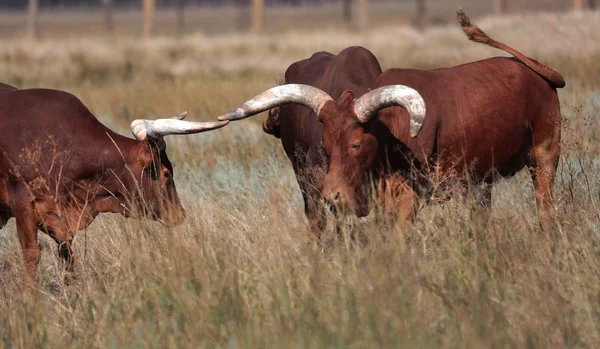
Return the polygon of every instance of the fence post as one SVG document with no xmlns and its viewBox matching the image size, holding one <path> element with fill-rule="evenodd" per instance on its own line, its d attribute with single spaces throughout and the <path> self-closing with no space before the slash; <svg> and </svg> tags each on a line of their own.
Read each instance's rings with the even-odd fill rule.
<svg viewBox="0 0 600 349">
<path fill-rule="evenodd" d="M 508 4 L 508 0 L 493 0 L 493 9 L 494 13 L 498 14 L 502 14 L 507 12 Z"/>
<path fill-rule="evenodd" d="M 252 0 L 253 4 L 251 29 L 252 33 L 257 34 L 261 32 L 262 31 L 264 15 L 264 0 Z"/>
<path fill-rule="evenodd" d="M 417 26 L 422 29 L 425 28 L 426 24 L 426 10 L 427 12 L 426 5 L 426 1 L 424 0 L 416 0 L 417 10 Z"/>
<path fill-rule="evenodd" d="M 112 32 L 114 28 L 114 24 L 112 16 L 112 0 L 102 0 L 102 2 L 104 13 L 104 26 L 106 31 L 108 32 Z"/>
<path fill-rule="evenodd" d="M 343 13 L 343 18 L 346 23 L 351 23 L 352 19 L 352 0 L 344 0 L 342 1 Z"/>
<path fill-rule="evenodd" d="M 38 4 L 39 6 L 38 0 L 28 0 L 28 34 L 29 38 L 33 39 L 37 37 L 38 33 Z"/>
<path fill-rule="evenodd" d="M 185 29 L 185 0 L 175 0 L 177 26 L 179 33 L 183 33 Z"/>
<path fill-rule="evenodd" d="M 357 0 L 357 26 L 360 31 L 362 31 L 366 30 L 368 23 L 368 0 Z"/>
<path fill-rule="evenodd" d="M 587 1 L 589 2 L 589 8 L 593 10 L 595 10 L 597 7 L 597 1 L 595 0 L 591 0 Z"/>
<path fill-rule="evenodd" d="M 144 38 L 148 38 L 151 36 L 152 32 L 152 25 L 154 8 L 155 4 L 155 0 L 143 0 L 143 36 Z"/>
</svg>

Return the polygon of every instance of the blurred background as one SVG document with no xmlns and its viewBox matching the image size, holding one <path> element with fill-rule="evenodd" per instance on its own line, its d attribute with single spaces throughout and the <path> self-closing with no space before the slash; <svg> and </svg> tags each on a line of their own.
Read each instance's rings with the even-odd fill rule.
<svg viewBox="0 0 600 349">
<path fill-rule="evenodd" d="M 442 205 L 424 207 L 417 216 L 417 227 L 401 234 L 372 220 L 360 229 L 371 239 L 367 245 L 338 240 L 332 228 L 325 237 L 325 252 L 313 248 L 296 178 L 279 140 L 262 132 L 263 115 L 238 122 L 216 131 L 197 135 L 167 137 L 167 151 L 174 166 L 178 191 L 189 216 L 182 226 L 171 228 L 108 214 L 99 216 L 87 230 L 79 232 L 74 243 L 83 268 L 82 282 L 55 295 L 62 271 L 56 255 L 56 245 L 46 234 L 39 234 L 43 257 L 39 266 L 41 301 L 22 296 L 23 264 L 14 219 L 0 233 L 0 347 L 13 348 L 177 347 L 182 348 L 368 348 L 372 347 L 447 348 L 595 348 L 600 342 L 600 126 L 600 12 L 592 0 L 253 0 L 0 0 L 0 81 L 21 88 L 41 87 L 61 89 L 77 95 L 102 123 L 124 135 L 130 135 L 129 124 L 133 119 L 173 116 L 187 109 L 190 120 L 210 120 L 282 81 L 287 67 L 320 51 L 338 52 L 351 45 L 362 45 L 374 53 L 384 68 L 437 69 L 507 54 L 467 40 L 455 19 L 459 5 L 489 35 L 562 73 L 568 85 L 558 91 L 564 118 L 560 164 L 554 187 L 560 233 L 551 252 L 539 229 L 531 178 L 526 170 L 495 186 L 492 218 L 480 240 L 470 238 L 477 227 L 469 219 L 470 201 L 452 200 Z"/>
<path fill-rule="evenodd" d="M 458 5 L 462 5 L 473 15 L 514 13 L 538 11 L 550 11 L 563 12 L 571 10 L 594 9 L 597 5 L 597 0 L 464 0 L 459 2 L 443 0 L 1 0 L 0 36 L 27 35 L 32 38 L 65 35 L 96 35 L 105 33 L 148 37 L 154 35 L 175 35 L 185 33 L 201 33 L 212 34 L 238 32 L 266 33 L 317 27 L 324 28 L 343 26 L 359 31 L 390 24 L 409 23 L 419 27 L 447 22 Z"/>
<path fill-rule="evenodd" d="M 518 42 L 504 36 L 520 49 L 548 50 L 548 44 L 558 48 L 568 41 L 564 31 L 573 29 L 577 22 L 585 23 L 578 30 L 593 30 L 597 16 L 586 14 L 596 13 L 597 0 L 464 0 L 458 1 L 436 0 L 0 0 L 0 38 L 4 41 L 0 51 L 0 80 L 19 87 L 44 85 L 50 87 L 77 87 L 86 81 L 98 83 L 110 80 L 129 81 L 136 78 L 162 80 L 166 79 L 220 77 L 234 73 L 255 74 L 269 72 L 271 81 L 280 79 L 288 65 L 324 49 L 334 53 L 350 45 L 362 45 L 375 52 L 385 68 L 393 67 L 434 68 L 441 62 L 445 65 L 463 63 L 459 45 L 483 52 L 484 48 L 466 44 L 456 25 L 455 12 L 461 5 L 474 20 L 490 20 L 487 30 L 494 34 L 510 32 Z M 534 36 L 543 31 L 547 36 L 562 35 L 562 42 L 534 41 L 520 42 Z M 421 48 L 429 50 L 427 56 L 414 56 Z M 457 40 L 448 46 L 445 34 Z M 576 41 L 588 50 L 590 41 Z M 561 21 L 576 21 L 564 27 Z M 389 48 L 399 45 L 393 53 Z M 573 33 L 580 40 L 582 35 Z"/>
</svg>

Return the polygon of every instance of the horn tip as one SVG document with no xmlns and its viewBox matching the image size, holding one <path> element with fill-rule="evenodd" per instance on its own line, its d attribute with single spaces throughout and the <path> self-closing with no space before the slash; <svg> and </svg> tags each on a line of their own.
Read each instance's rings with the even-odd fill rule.
<svg viewBox="0 0 600 349">
<path fill-rule="evenodd" d="M 144 120 L 143 120 L 138 119 L 133 121 L 130 125 L 131 131 L 135 138 L 140 141 L 143 141 L 147 139 L 147 129 L 146 124 Z"/>
<path fill-rule="evenodd" d="M 239 108 L 238 108 L 216 118 L 220 121 L 227 121 L 238 120 L 242 119 L 246 117 L 244 110 L 245 109 Z"/>
<path fill-rule="evenodd" d="M 410 137 L 413 138 L 417 137 L 417 136 L 420 132 L 422 128 L 423 124 L 414 120 L 411 120 L 410 125 Z"/>
</svg>

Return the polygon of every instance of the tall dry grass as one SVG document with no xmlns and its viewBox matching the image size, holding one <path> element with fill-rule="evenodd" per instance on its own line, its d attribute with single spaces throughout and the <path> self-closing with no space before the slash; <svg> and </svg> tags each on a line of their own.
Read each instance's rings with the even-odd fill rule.
<svg viewBox="0 0 600 349">
<path fill-rule="evenodd" d="M 240 122 L 208 134 L 168 138 L 168 152 L 175 165 L 175 179 L 189 218 L 182 226 L 167 229 L 154 222 L 139 222 L 114 215 L 103 215 L 76 237 L 75 247 L 82 264 L 83 280 L 70 287 L 58 284 L 62 274 L 53 241 L 40 234 L 43 249 L 38 290 L 30 294 L 23 284 L 23 263 L 13 220 L 0 233 L 0 341 L 6 348 L 59 347 L 357 347 L 445 347 L 596 347 L 600 342 L 600 240 L 598 116 L 600 109 L 598 14 L 509 17 L 477 21 L 488 33 L 564 73 L 569 86 L 559 92 L 564 115 L 563 154 L 555 187 L 558 229 L 550 248 L 539 232 L 532 184 L 526 171 L 495 186 L 492 218 L 485 227 L 477 226 L 468 218 L 473 202 L 459 199 L 421 209 L 415 229 L 390 228 L 371 219 L 352 221 L 364 238 L 354 243 L 346 233 L 339 240 L 328 230 L 323 246 L 316 248 L 310 241 L 301 198 L 291 167 L 277 140 L 262 133 L 257 120 Z M 177 40 L 158 39 L 143 43 L 125 39 L 113 44 L 102 39 L 50 40 L 35 46 L 15 41 L 4 42 L 0 50 L 0 77 L 21 87 L 44 86 L 63 88 L 77 94 L 106 125 L 128 134 L 127 124 L 137 116 L 165 116 L 188 109 L 191 119 L 210 119 L 276 83 L 288 64 L 323 49 L 336 52 L 347 45 L 361 44 L 375 51 L 385 67 L 438 67 L 467 62 L 498 53 L 465 41 L 456 25 L 418 33 L 402 27 L 383 28 L 358 37 L 339 30 L 308 39 L 302 34 L 286 33 L 269 38 L 237 36 L 210 39 L 194 36 Z"/>
</svg>

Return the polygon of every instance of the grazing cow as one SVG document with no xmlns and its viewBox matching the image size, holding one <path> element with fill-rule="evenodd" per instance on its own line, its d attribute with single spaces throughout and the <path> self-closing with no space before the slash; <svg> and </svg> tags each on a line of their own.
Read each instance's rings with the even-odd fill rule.
<svg viewBox="0 0 600 349">
<path fill-rule="evenodd" d="M 323 132 L 323 127 L 314 111 L 297 104 L 289 104 L 270 110 L 268 118 L 263 125 L 263 130 L 267 133 L 281 139 L 283 147 L 292 164 L 300 188 L 303 195 L 305 206 L 305 212 L 309 220 L 312 230 L 317 234 L 324 229 L 326 223 L 323 208 L 321 191 L 323 186 L 323 180 L 326 170 L 325 157 L 320 146 Z M 304 84 L 319 88 L 334 98 L 338 98 L 346 90 L 352 90 L 358 95 L 365 93 L 382 71 L 379 63 L 374 55 L 363 47 L 350 47 L 335 55 L 325 52 L 320 52 L 307 59 L 292 64 L 285 73 L 285 84 Z"/>
<path fill-rule="evenodd" d="M 462 10 L 458 14 L 458 19 L 469 39 L 509 52 L 516 58 L 493 58 L 450 68 L 426 71 L 403 69 L 391 69 L 381 74 L 372 86 L 374 90 L 357 99 L 351 90 L 345 91 L 337 101 L 326 93 L 314 87 L 295 85 L 284 85 L 263 93 L 218 119 L 223 120 L 237 120 L 253 115 L 263 110 L 290 103 L 305 105 L 316 113 L 323 126 L 322 143 L 329 160 L 322 191 L 324 197 L 336 205 L 360 216 L 368 214 L 368 178 L 374 178 L 386 211 L 396 213 L 411 223 L 416 215 L 419 198 L 427 196 L 432 187 L 424 173 L 435 171 L 438 176 L 455 178 L 464 183 L 468 180 L 477 188 L 476 198 L 484 206 L 489 207 L 491 202 L 491 185 L 496 178 L 510 176 L 526 166 L 532 169 L 538 211 L 542 230 L 547 233 L 551 230 L 552 186 L 559 157 L 561 113 L 556 89 L 566 86 L 560 74 L 509 47 L 490 38 L 469 20 Z"/>
<path fill-rule="evenodd" d="M 186 114 L 171 119 L 135 120 L 131 126 L 136 139 L 127 138 L 112 131 L 99 122 L 77 97 L 62 91 L 42 89 L 18 90 L 3 83 L 0 87 L 0 125 L 3 135 L 0 139 L 0 229 L 12 217 L 16 218 L 17 231 L 28 274 L 34 281 L 40 254 L 37 238 L 38 229 L 48 233 L 59 245 L 59 255 L 65 260 L 68 271 L 73 271 L 74 261 L 71 245 L 75 232 L 88 226 L 99 213 L 107 212 L 120 213 L 126 216 L 147 217 L 174 225 L 183 222 L 185 212 L 180 203 L 173 179 L 173 169 L 166 153 L 163 135 L 204 132 L 224 126 L 227 122 L 201 123 L 182 121 Z"/>
</svg>

